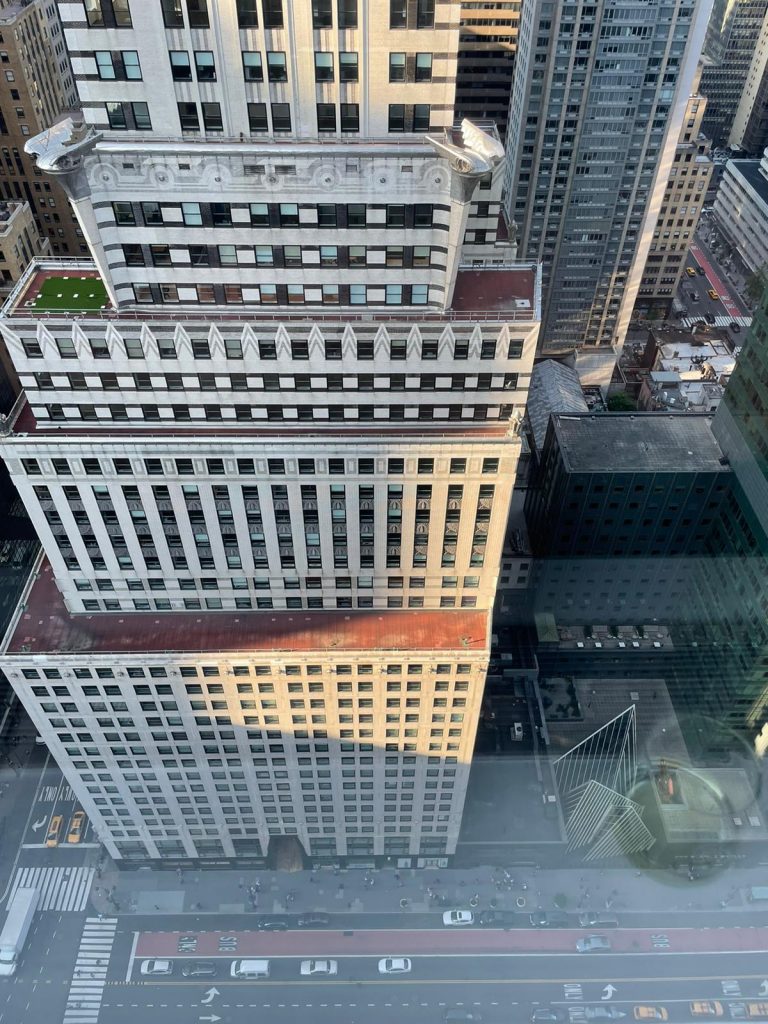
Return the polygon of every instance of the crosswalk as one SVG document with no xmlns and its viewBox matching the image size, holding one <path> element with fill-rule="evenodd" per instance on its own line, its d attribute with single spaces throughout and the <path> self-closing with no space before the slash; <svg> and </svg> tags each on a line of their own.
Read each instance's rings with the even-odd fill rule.
<svg viewBox="0 0 768 1024">
<path fill-rule="evenodd" d="M 748 316 L 714 316 L 714 322 L 710 326 L 726 328 L 732 323 L 736 323 L 743 328 L 748 328 L 752 322 L 752 317 Z M 703 316 L 684 317 L 680 322 L 685 329 L 689 329 L 696 324 L 701 322 L 704 318 Z"/>
<path fill-rule="evenodd" d="M 29 886 L 38 888 L 41 892 L 38 910 L 71 911 L 81 911 L 85 909 L 95 874 L 94 867 L 73 867 L 30 867 L 16 869 L 8 899 L 9 903 L 19 886 Z"/>
<path fill-rule="evenodd" d="M 86 919 L 67 1000 L 63 1024 L 96 1024 L 100 1010 L 107 971 L 117 925 L 117 918 L 105 918 L 91 917 Z"/>
</svg>

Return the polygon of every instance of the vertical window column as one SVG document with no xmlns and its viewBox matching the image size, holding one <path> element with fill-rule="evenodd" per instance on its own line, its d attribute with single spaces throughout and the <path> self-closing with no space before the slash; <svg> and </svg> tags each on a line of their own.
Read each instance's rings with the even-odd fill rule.
<svg viewBox="0 0 768 1024">
<path fill-rule="evenodd" d="M 359 486 L 359 537 L 360 567 L 365 568 L 372 568 L 375 564 L 374 539 L 375 533 L 375 517 L 374 486 Z"/>
<path fill-rule="evenodd" d="M 494 485 L 482 485 L 479 489 L 474 528 L 470 563 L 470 567 L 482 567 L 484 563 L 495 488 Z"/>
<path fill-rule="evenodd" d="M 301 495 L 307 562 L 308 569 L 322 568 L 322 553 L 320 543 L 320 532 L 317 493 L 317 487 L 313 485 L 301 485 Z"/>
<path fill-rule="evenodd" d="M 441 567 L 453 567 L 456 563 L 456 554 L 460 525 L 463 491 L 463 485 L 449 485 L 446 506 L 441 563 Z"/>
<path fill-rule="evenodd" d="M 403 489 L 403 485 L 388 485 L 387 498 L 387 534 L 386 567 L 391 568 L 399 568 L 401 563 L 402 533 Z"/>
<path fill-rule="evenodd" d="M 331 495 L 331 513 L 334 568 L 348 568 L 347 528 L 346 498 L 344 485 L 331 485 L 330 489 Z"/>
<path fill-rule="evenodd" d="M 295 568 L 295 552 L 291 526 L 291 519 L 287 485 L 271 485 L 273 507 L 275 518 L 280 561 L 281 568 Z"/>
<path fill-rule="evenodd" d="M 170 496 L 169 488 L 164 485 L 153 485 L 152 490 L 155 505 L 167 546 L 173 569 L 188 570 L 188 564 L 182 543 L 179 526 Z"/>
<path fill-rule="evenodd" d="M 427 563 L 429 536 L 429 527 L 431 511 L 432 485 L 418 485 L 416 489 L 416 506 L 413 541 L 413 550 L 412 563 L 413 567 L 424 567 Z"/>
<path fill-rule="evenodd" d="M 264 526 L 257 485 L 245 485 L 241 489 L 254 568 L 258 569 L 269 569 Z"/>
</svg>

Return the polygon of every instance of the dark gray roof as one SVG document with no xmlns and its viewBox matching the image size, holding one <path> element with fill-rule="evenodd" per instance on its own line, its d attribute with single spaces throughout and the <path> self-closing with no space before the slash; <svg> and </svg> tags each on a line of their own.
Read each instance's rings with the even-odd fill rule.
<svg viewBox="0 0 768 1024">
<path fill-rule="evenodd" d="M 768 181 L 760 170 L 761 160 L 740 160 L 738 161 L 733 161 L 733 169 L 738 172 L 766 204 L 768 204 Z"/>
<path fill-rule="evenodd" d="M 551 413 L 585 413 L 589 410 L 582 391 L 578 374 L 574 369 L 552 359 L 547 359 L 536 364 L 532 372 L 527 404 L 528 417 L 534 437 L 535 447 L 540 452 L 543 447 Z"/>
<path fill-rule="evenodd" d="M 554 426 L 566 466 L 576 472 L 642 472 L 646 473 L 685 472 L 729 472 L 730 466 L 720 461 L 724 455 L 711 430 L 711 418 L 707 415 L 655 413 L 604 413 L 596 415 L 553 415 Z"/>
</svg>

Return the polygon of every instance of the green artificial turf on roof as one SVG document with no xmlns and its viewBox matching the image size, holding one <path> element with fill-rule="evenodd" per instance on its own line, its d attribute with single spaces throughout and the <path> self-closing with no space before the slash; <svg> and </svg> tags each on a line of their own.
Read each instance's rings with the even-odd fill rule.
<svg viewBox="0 0 768 1024">
<path fill-rule="evenodd" d="M 55 277 L 44 280 L 32 308 L 37 310 L 66 311 L 75 312 L 100 309 L 109 304 L 105 287 L 98 277 L 81 277 L 75 275 L 67 277 Z"/>
</svg>

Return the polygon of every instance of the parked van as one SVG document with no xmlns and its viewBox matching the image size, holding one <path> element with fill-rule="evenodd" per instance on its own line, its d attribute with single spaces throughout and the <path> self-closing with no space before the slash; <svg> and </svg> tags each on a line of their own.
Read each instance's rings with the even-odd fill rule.
<svg viewBox="0 0 768 1024">
<path fill-rule="evenodd" d="M 243 959 L 243 960 L 232 961 L 230 973 L 232 978 L 243 978 L 252 979 L 265 978 L 269 977 L 270 971 L 270 964 L 269 960 L 263 959 Z"/>
</svg>

